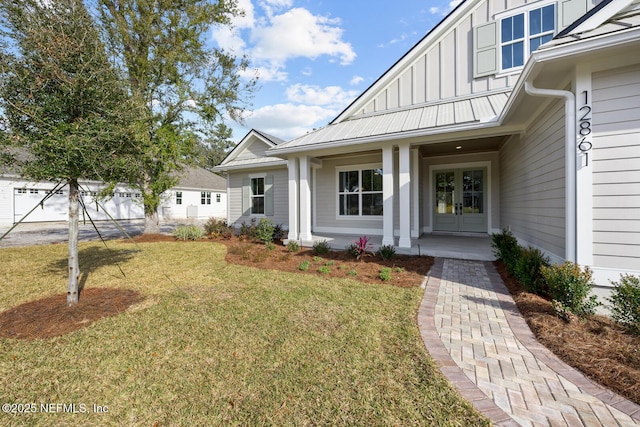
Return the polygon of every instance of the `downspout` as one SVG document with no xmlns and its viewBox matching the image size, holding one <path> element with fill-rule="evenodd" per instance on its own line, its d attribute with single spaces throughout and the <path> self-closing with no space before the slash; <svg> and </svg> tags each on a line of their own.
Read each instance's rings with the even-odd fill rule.
<svg viewBox="0 0 640 427">
<path fill-rule="evenodd" d="M 564 98 L 565 102 L 565 173 L 565 255 L 566 260 L 576 263 L 576 166 L 576 148 L 575 144 L 576 140 L 576 105 L 575 96 L 571 91 L 550 89 L 543 89 L 534 87 L 531 81 L 527 80 L 523 83 L 527 94 L 534 96 Z"/>
</svg>

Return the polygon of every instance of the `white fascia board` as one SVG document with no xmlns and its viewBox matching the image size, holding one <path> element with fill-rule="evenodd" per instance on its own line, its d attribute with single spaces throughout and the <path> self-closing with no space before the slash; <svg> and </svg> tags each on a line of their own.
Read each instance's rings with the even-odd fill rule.
<svg viewBox="0 0 640 427">
<path fill-rule="evenodd" d="M 225 165 L 227 163 L 234 160 L 244 149 L 249 142 L 252 136 L 258 139 L 266 144 L 271 147 L 275 147 L 276 145 L 265 137 L 260 134 L 259 132 L 252 128 L 235 147 L 229 153 L 223 160 L 219 166 Z"/>
<path fill-rule="evenodd" d="M 606 49 L 630 43 L 640 43 L 640 27 L 634 27 L 630 29 L 579 40 L 534 51 L 531 55 L 520 75 L 506 104 L 498 119 L 498 123 L 503 123 L 514 104 L 517 97 L 520 92 L 524 92 L 524 84 L 527 80 L 531 81 L 536 78 L 541 71 L 544 63 L 573 56 L 588 55 Z"/>
<path fill-rule="evenodd" d="M 230 166 L 220 165 L 211 169 L 214 171 L 225 172 L 229 171 L 246 170 L 267 169 L 279 166 L 287 166 L 287 160 L 282 160 L 280 161 L 276 161 L 272 162 L 255 164 L 243 165 Z"/>
</svg>

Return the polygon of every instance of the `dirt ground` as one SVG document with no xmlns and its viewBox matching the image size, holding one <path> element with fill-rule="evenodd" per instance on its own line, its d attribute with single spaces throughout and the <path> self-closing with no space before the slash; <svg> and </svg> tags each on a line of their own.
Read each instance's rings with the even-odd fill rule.
<svg viewBox="0 0 640 427">
<path fill-rule="evenodd" d="M 567 323 L 553 314 L 550 302 L 538 296 L 525 292 L 517 281 L 508 276 L 500 262 L 496 262 L 496 266 L 522 314 L 539 341 L 569 364 L 579 369 L 592 379 L 640 405 L 640 337 L 627 334 L 607 317 L 595 316 L 584 322 L 574 321 Z M 330 277 L 347 277 L 366 283 L 408 287 L 420 285 L 433 262 L 431 257 L 397 256 L 389 261 L 381 261 L 378 257 L 370 256 L 358 261 L 344 251 L 336 251 L 319 258 L 310 250 L 304 249 L 297 252 L 288 252 L 285 247 L 277 244 L 273 250 L 266 250 L 264 245 L 234 240 L 218 240 L 228 247 L 227 262 L 261 268 Z M 84 327 L 101 318 L 115 315 L 142 301 L 143 297 L 136 292 L 118 289 L 102 289 L 90 288 L 81 293 L 79 305 L 72 307 L 66 307 L 66 295 L 60 295 L 27 303 L 0 313 L 0 338 L 37 339 L 62 335 Z M 135 238 L 139 242 L 174 241 L 173 236 L 161 235 L 143 235 Z M 383 281 L 380 277 L 380 272 L 383 267 L 391 268 L 391 280 Z M 304 264 L 309 264 L 304 272 L 299 268 Z"/>
</svg>

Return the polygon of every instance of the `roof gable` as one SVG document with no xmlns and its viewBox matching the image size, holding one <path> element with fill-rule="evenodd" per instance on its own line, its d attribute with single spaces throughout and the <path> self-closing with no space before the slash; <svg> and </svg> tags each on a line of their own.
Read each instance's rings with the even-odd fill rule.
<svg viewBox="0 0 640 427">
<path fill-rule="evenodd" d="M 187 167 L 178 173 L 179 178 L 178 182 L 174 188 L 191 189 L 202 189 L 222 191 L 226 191 L 226 179 L 221 177 L 220 176 L 201 167 Z"/>
<path fill-rule="evenodd" d="M 267 150 L 271 149 L 284 142 L 283 140 L 252 128 L 243 138 L 231 151 L 219 165 L 213 168 L 214 171 L 227 171 L 231 169 L 242 169 L 256 167 L 270 166 L 283 163 L 282 159 L 268 156 Z"/>
</svg>

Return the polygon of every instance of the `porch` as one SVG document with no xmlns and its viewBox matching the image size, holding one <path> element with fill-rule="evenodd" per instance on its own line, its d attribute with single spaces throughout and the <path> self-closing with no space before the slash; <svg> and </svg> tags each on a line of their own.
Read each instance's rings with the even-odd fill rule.
<svg viewBox="0 0 640 427">
<path fill-rule="evenodd" d="M 424 234 L 419 238 L 411 240 L 411 248 L 396 248 L 396 253 L 470 260 L 489 261 L 495 260 L 491 246 L 491 239 L 489 235 L 485 234 Z M 312 235 L 313 242 L 324 240 L 328 242 L 332 249 L 343 250 L 362 235 L 351 235 L 322 233 Z M 372 251 L 377 251 L 382 244 L 382 236 L 368 236 L 372 245 Z M 306 241 L 303 246 L 312 246 L 312 242 Z"/>
</svg>

